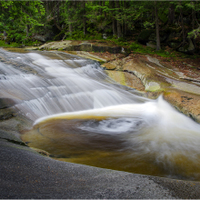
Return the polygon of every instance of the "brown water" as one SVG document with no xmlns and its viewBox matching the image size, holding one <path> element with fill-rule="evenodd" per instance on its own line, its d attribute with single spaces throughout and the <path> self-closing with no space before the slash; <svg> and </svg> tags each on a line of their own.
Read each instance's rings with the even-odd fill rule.
<svg viewBox="0 0 200 200">
<path fill-rule="evenodd" d="M 36 121 L 32 129 L 24 132 L 22 139 L 32 147 L 45 150 L 51 154 L 56 159 L 63 161 L 71 162 L 112 169 L 130 172 L 190 180 L 200 180 L 200 165 L 199 146 L 200 138 L 199 125 L 176 111 L 160 98 L 157 103 L 153 102 L 149 102 L 144 105 L 128 105 L 114 106 L 98 109 L 69 113 L 65 113 L 42 118 Z M 159 108 L 160 113 L 155 109 L 161 105 L 164 107 L 164 112 Z M 143 112 L 149 107 L 150 113 Z M 186 125 L 180 126 L 180 122 Z M 164 121 L 160 120 L 160 116 Z M 174 120 L 173 124 L 170 120 Z"/>
</svg>

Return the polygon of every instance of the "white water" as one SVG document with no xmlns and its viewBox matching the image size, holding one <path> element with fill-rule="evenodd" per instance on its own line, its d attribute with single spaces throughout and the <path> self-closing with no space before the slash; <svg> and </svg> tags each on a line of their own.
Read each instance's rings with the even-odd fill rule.
<svg viewBox="0 0 200 200">
<path fill-rule="evenodd" d="M 81 119 L 88 120 L 88 122 L 84 122 L 81 126 L 77 127 L 77 131 L 82 130 L 93 133 L 121 136 L 120 140 L 127 142 L 126 150 L 128 149 L 133 150 L 134 153 L 156 155 L 157 162 L 165 163 L 168 167 L 175 162 L 173 157 L 177 154 L 180 156 L 186 156 L 191 162 L 195 162 L 199 165 L 200 141 L 200 125 L 189 118 L 178 112 L 160 96 L 156 101 L 151 101 L 140 104 L 136 103 L 132 104 L 126 104 L 111 106 L 95 109 L 83 111 L 79 111 L 70 113 L 63 113 L 41 118 L 35 121 L 34 126 L 40 125 L 44 123 L 48 123 L 54 120 L 60 120 L 67 119 L 65 120 Z M 103 118 L 103 120 L 98 121 L 98 117 Z"/>
<path fill-rule="evenodd" d="M 77 57 L 72 57 L 61 53 L 57 56 L 52 53 L 48 53 L 51 55 L 56 56 L 57 59 L 51 59 L 47 57 L 36 53 L 20 54 L 4 52 L 2 49 L 1 51 L 2 56 L 7 59 L 8 63 L 0 63 L 0 71 L 2 74 L 0 78 L 0 93 L 1 97 L 14 99 L 17 103 L 15 107 L 19 109 L 23 113 L 33 121 L 41 117 L 58 113 L 90 109 L 126 103 L 147 101 L 146 99 L 137 97 L 126 92 L 116 87 L 113 81 L 107 77 L 99 66 L 99 64 L 92 61 L 81 59 Z M 23 69 L 30 68 L 27 72 Z M 22 70 L 18 69 L 22 66 Z M 33 72 L 29 71 L 33 69 Z"/>
<path fill-rule="evenodd" d="M 200 166 L 200 125 L 189 118 L 178 112 L 161 97 L 156 100 L 152 100 L 138 96 L 131 91 L 126 91 L 106 76 L 104 72 L 96 62 L 83 59 L 60 53 L 32 53 L 24 54 L 10 53 L 0 49 L 0 57 L 4 57 L 4 62 L 0 62 L 0 96 L 3 98 L 9 98 L 14 99 L 16 103 L 13 107 L 33 121 L 33 125 L 36 127 L 54 120 L 69 120 L 76 119 L 85 121 L 75 128 L 77 131 L 91 133 L 89 137 L 94 137 L 98 134 L 102 137 L 109 135 L 119 138 L 126 144 L 126 148 L 139 155 L 147 155 L 151 156 L 157 165 L 161 164 L 169 174 L 173 174 L 173 170 L 177 164 L 182 172 L 183 176 L 191 175 L 191 179 L 200 178 L 200 167 L 192 174 L 191 169 L 187 173 L 188 166 L 183 170 L 185 163 L 193 167 Z M 124 150 L 124 147 L 119 150 Z"/>
</svg>

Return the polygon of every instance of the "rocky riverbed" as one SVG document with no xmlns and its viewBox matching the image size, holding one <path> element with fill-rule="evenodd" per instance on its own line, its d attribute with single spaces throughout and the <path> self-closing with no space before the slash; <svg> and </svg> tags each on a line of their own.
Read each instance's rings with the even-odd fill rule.
<svg viewBox="0 0 200 200">
<path fill-rule="evenodd" d="M 126 85 L 140 91 L 144 92 L 147 97 L 152 98 L 156 98 L 162 94 L 167 101 L 173 105 L 181 112 L 194 119 L 195 121 L 200 122 L 200 77 L 199 70 L 193 70 L 193 75 L 195 72 L 195 76 L 193 76 L 176 67 L 170 65 L 158 60 L 158 59 L 148 55 L 130 55 L 122 59 L 118 59 L 113 61 L 108 62 L 102 65 L 107 70 L 110 77 L 118 82 L 123 85 Z"/>
<path fill-rule="evenodd" d="M 60 50 L 86 58 L 92 59 L 102 63 L 102 67 L 106 70 L 108 75 L 119 84 L 141 91 L 141 95 L 156 99 L 161 93 L 167 101 L 173 105 L 176 109 L 200 123 L 200 74 L 198 62 L 199 59 L 196 59 L 196 62 L 186 59 L 178 60 L 177 61 L 150 55 L 128 54 L 120 47 L 114 46 L 105 42 L 77 41 L 62 41 L 58 42 L 51 42 L 35 48 L 33 49 L 44 50 Z"/>
<path fill-rule="evenodd" d="M 37 149 L 31 149 L 21 141 L 19 132 L 29 127 L 29 121 L 19 114 L 15 113 L 11 108 L 13 102 L 3 98 L 0 103 L 0 121 L 0 146 L 1 152 L 0 156 L 1 164 L 1 173 L 0 177 L 1 183 L 0 189 L 1 193 L 0 198 L 84 198 L 130 198 L 134 199 L 145 198 L 160 198 L 165 199 L 180 198 L 184 199 L 200 197 L 200 182 L 184 181 L 122 172 L 98 168 L 58 161 L 51 158 L 47 152 Z M 71 53 L 87 58 L 99 61 L 112 79 L 116 81 L 116 84 L 121 84 L 128 88 L 136 89 L 140 95 L 155 99 L 162 94 L 164 98 L 180 111 L 192 118 L 196 121 L 200 123 L 200 104 L 199 69 L 190 68 L 188 65 L 188 71 L 181 69 L 155 57 L 147 55 L 137 55 L 131 54 L 127 55 L 118 51 L 114 54 L 107 52 L 103 53 L 95 52 L 79 51 L 83 49 L 62 49 L 69 53 Z M 50 46 L 49 49 L 61 49 Z"/>
</svg>

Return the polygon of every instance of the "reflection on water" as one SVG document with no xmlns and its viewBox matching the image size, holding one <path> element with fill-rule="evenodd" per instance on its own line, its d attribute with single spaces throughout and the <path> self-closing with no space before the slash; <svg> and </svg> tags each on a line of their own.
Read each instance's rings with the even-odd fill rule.
<svg viewBox="0 0 200 200">
<path fill-rule="evenodd" d="M 0 49 L 0 93 L 1 97 L 13 99 L 16 103 L 13 107 L 28 118 L 33 121 L 33 126 L 28 130 L 24 131 L 21 137 L 29 146 L 45 150 L 57 159 L 72 162 L 125 171 L 146 174 L 193 180 L 200 180 L 200 160 L 199 156 L 200 150 L 200 125 L 178 112 L 165 101 L 162 96 L 155 100 L 151 100 L 138 96 L 132 91 L 126 91 L 120 86 L 106 76 L 98 63 L 63 53 L 48 52 L 20 54 L 7 52 Z"/>
</svg>

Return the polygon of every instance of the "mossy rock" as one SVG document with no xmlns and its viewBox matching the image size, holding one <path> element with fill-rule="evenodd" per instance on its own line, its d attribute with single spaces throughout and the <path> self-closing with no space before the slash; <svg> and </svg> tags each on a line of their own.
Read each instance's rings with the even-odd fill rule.
<svg viewBox="0 0 200 200">
<path fill-rule="evenodd" d="M 113 47 L 103 46 L 99 46 L 93 45 L 92 47 L 92 51 L 97 52 L 102 52 L 117 53 L 121 53 L 121 47 Z"/>
<path fill-rule="evenodd" d="M 82 44 L 80 48 L 81 51 L 85 51 L 90 52 L 92 51 L 92 45 L 90 44 Z"/>
<path fill-rule="evenodd" d="M 156 43 L 152 41 L 149 42 L 145 44 L 147 45 L 147 46 L 151 48 L 156 49 Z"/>
<path fill-rule="evenodd" d="M 177 50 L 183 53 L 192 54 L 194 54 L 195 50 L 195 47 L 191 39 L 188 39 L 188 43 L 183 46 L 182 46 Z"/>
</svg>

